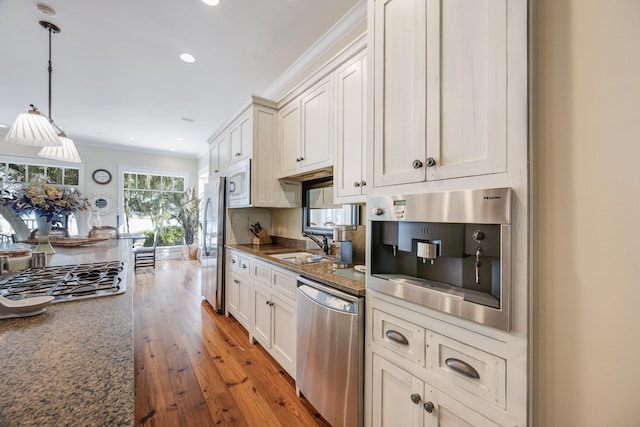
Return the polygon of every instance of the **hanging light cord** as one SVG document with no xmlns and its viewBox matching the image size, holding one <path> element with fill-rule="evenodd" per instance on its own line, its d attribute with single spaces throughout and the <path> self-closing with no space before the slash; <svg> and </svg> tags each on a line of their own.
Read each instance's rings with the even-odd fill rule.
<svg viewBox="0 0 640 427">
<path fill-rule="evenodd" d="M 48 49 L 49 53 L 48 60 L 48 117 L 49 121 L 53 124 L 52 113 L 51 115 L 52 105 L 52 75 L 53 71 L 52 62 L 52 32 L 58 33 L 61 31 L 59 27 L 49 22 L 45 21 L 39 21 L 39 24 L 43 27 L 48 30 L 49 34 L 49 42 Z"/>
<path fill-rule="evenodd" d="M 49 44 L 48 49 L 49 47 L 48 70 L 48 117 L 50 122 L 53 123 L 52 115 L 51 113 L 52 105 L 51 101 L 52 95 L 52 72 L 53 72 L 51 56 L 52 46 L 52 29 L 49 25 L 48 29 L 49 35 Z"/>
</svg>

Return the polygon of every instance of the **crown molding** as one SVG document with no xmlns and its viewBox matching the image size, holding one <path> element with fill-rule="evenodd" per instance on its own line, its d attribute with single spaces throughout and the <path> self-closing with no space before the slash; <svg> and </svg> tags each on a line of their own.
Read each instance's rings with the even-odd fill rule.
<svg viewBox="0 0 640 427">
<path fill-rule="evenodd" d="M 367 8 L 365 0 L 361 0 L 335 24 L 269 86 L 265 89 L 261 95 L 269 99 L 281 99 L 286 95 L 285 91 L 287 86 L 303 74 L 306 69 L 346 35 L 353 27 L 366 20 L 367 16 Z"/>
</svg>

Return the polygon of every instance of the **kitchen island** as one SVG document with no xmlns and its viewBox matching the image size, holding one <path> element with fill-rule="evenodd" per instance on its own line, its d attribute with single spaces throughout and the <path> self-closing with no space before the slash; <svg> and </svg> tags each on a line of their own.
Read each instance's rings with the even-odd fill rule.
<svg viewBox="0 0 640 427">
<path fill-rule="evenodd" d="M 131 242 L 127 240 L 109 240 L 86 247 L 57 249 L 57 254 L 47 256 L 47 265 L 70 265 L 120 260 L 126 263 L 125 293 L 48 305 L 44 313 L 36 316 L 0 320 L 0 422 L 1 426 L 125 426 L 134 424 L 134 391 L 133 338 Z"/>
</svg>

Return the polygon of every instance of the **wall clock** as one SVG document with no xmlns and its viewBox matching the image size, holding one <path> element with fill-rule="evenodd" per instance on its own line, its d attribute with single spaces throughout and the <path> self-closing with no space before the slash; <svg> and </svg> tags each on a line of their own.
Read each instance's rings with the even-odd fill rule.
<svg viewBox="0 0 640 427">
<path fill-rule="evenodd" d="M 95 192 L 90 194 L 88 198 L 89 202 L 89 210 L 93 212 L 97 212 L 101 216 L 107 215 L 115 211 L 116 205 L 115 201 L 112 197 L 109 192 Z"/>
<path fill-rule="evenodd" d="M 112 177 L 111 173 L 107 170 L 103 169 L 97 169 L 93 172 L 92 176 L 93 180 L 97 183 L 102 185 L 107 184 L 111 181 Z"/>
</svg>

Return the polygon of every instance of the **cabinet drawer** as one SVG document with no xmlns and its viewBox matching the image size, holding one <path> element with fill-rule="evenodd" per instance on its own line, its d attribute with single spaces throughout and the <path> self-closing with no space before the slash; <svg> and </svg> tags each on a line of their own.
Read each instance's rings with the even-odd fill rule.
<svg viewBox="0 0 640 427">
<path fill-rule="evenodd" d="M 506 409 L 506 360 L 484 351 L 430 331 L 426 331 L 427 369 L 448 382 L 457 386 L 502 409 Z"/>
<path fill-rule="evenodd" d="M 249 258 L 239 255 L 237 257 L 237 263 L 235 266 L 235 272 L 236 272 L 241 275 L 248 276 L 250 267 L 250 262 Z"/>
<path fill-rule="evenodd" d="M 269 287 L 271 283 L 271 267 L 268 263 L 255 259 L 251 259 L 251 280 L 259 282 Z"/>
<path fill-rule="evenodd" d="M 374 308 L 373 311 L 373 341 L 420 366 L 424 366 L 425 356 L 425 329 L 417 325 L 398 318 L 387 313 Z"/>
<path fill-rule="evenodd" d="M 294 300 L 296 299 L 297 276 L 284 270 L 272 268 L 272 288 L 291 298 Z"/>
</svg>

